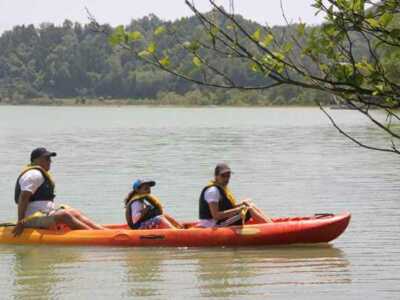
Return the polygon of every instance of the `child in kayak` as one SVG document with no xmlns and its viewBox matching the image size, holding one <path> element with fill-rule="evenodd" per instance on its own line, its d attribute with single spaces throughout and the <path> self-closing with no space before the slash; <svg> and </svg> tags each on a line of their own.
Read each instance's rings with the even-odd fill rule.
<svg viewBox="0 0 400 300">
<path fill-rule="evenodd" d="M 155 181 L 148 181 L 137 179 L 132 184 L 133 189 L 127 196 L 124 201 L 125 203 L 125 214 L 127 223 L 131 229 L 146 229 L 177 228 L 181 228 L 181 225 L 171 217 L 164 214 L 163 208 L 158 198 L 151 194 L 151 187 L 155 186 Z"/>
</svg>

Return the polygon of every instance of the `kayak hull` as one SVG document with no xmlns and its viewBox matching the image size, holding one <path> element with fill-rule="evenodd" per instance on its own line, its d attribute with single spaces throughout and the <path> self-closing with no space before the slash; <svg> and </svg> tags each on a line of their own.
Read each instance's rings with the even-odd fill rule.
<svg viewBox="0 0 400 300">
<path fill-rule="evenodd" d="M 0 227 L 0 244 L 33 244 L 76 245 L 108 246 L 157 247 L 214 247 L 229 246 L 233 247 L 278 245 L 324 243 L 330 242 L 342 234 L 348 226 L 351 216 L 348 212 L 338 215 L 327 215 L 308 217 L 276 218 L 273 223 L 255 224 L 240 226 L 213 228 L 198 228 L 190 227 L 186 229 L 165 229 L 131 230 L 125 225 L 105 225 L 109 230 L 64 230 L 56 231 L 26 228 L 20 236 L 14 237 L 12 233 L 13 227 Z"/>
</svg>

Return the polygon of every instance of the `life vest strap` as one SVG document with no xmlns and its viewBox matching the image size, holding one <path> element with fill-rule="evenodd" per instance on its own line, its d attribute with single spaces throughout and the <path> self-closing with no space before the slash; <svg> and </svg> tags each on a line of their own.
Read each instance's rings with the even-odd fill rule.
<svg viewBox="0 0 400 300">
<path fill-rule="evenodd" d="M 52 178 L 51 174 L 40 166 L 38 165 L 27 164 L 21 172 L 19 176 L 19 178 L 24 174 L 29 171 L 32 170 L 39 170 L 50 182 L 53 186 L 54 188 L 55 184 L 54 181 Z"/>
<path fill-rule="evenodd" d="M 211 180 L 208 184 L 208 188 L 209 187 L 215 186 L 221 188 L 224 192 L 226 196 L 226 197 L 229 201 L 231 203 L 232 207 L 236 207 L 236 200 L 233 194 L 227 186 L 222 186 L 216 183 L 215 180 Z"/>
<path fill-rule="evenodd" d="M 153 195 L 151 194 L 144 194 L 142 195 L 138 195 L 134 196 L 130 199 L 126 205 L 127 206 L 131 205 L 134 201 L 144 200 L 148 201 L 151 205 L 160 210 L 161 214 L 163 213 L 163 208 L 161 203 L 159 199 Z"/>
<path fill-rule="evenodd" d="M 39 218 L 46 216 L 46 214 L 40 211 L 36 211 L 36 212 L 24 218 L 20 221 L 19 222 L 23 224 L 34 219 Z"/>
</svg>

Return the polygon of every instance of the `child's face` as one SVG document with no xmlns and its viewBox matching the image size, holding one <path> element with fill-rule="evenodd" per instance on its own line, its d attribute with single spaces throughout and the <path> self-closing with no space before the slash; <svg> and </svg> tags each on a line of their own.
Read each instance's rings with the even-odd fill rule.
<svg viewBox="0 0 400 300">
<path fill-rule="evenodd" d="M 151 191 L 150 186 L 146 184 L 142 184 L 138 190 L 139 193 L 142 194 L 150 193 Z"/>
</svg>

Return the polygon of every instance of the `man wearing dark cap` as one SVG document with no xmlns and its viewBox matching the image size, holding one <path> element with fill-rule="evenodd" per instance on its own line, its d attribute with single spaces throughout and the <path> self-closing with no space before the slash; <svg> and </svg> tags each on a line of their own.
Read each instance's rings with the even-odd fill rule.
<svg viewBox="0 0 400 300">
<path fill-rule="evenodd" d="M 214 174 L 215 178 L 202 190 L 199 201 L 199 217 L 200 221 L 198 225 L 200 227 L 207 227 L 222 226 L 237 225 L 241 224 L 243 218 L 247 215 L 247 219 L 251 218 L 258 223 L 271 222 L 270 218 L 266 216 L 249 200 L 242 201 L 241 203 L 237 204 L 235 198 L 229 189 L 228 186 L 232 172 L 229 166 L 224 163 L 220 163 L 215 167 Z"/>
<path fill-rule="evenodd" d="M 27 227 L 36 228 L 50 228 L 54 226 L 58 223 L 62 223 L 67 225 L 72 229 L 101 229 L 102 227 L 94 223 L 75 209 L 57 209 L 54 204 L 55 193 L 55 184 L 49 172 L 52 160 L 50 159 L 58 154 L 51 152 L 45 148 L 41 147 L 33 150 L 30 157 L 31 163 L 22 171 L 17 180 L 15 188 L 15 201 L 18 206 L 18 221 L 13 233 L 17 236 L 22 233 L 23 229 Z"/>
</svg>

